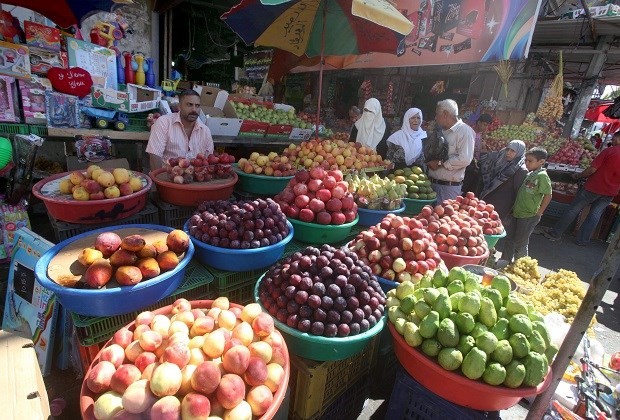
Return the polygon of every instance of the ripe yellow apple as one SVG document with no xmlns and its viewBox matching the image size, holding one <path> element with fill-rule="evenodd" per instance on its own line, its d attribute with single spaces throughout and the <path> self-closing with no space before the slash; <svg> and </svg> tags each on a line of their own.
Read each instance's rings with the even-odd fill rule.
<svg viewBox="0 0 620 420">
<path fill-rule="evenodd" d="M 128 183 L 130 178 L 130 175 L 128 170 L 124 168 L 115 168 L 112 173 L 114 177 L 115 181 L 115 183 L 120 185 L 121 184 Z"/>
</svg>

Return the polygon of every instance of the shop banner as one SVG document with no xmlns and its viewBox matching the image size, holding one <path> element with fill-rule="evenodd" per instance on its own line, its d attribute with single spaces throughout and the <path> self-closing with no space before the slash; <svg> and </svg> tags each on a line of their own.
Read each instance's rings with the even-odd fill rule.
<svg viewBox="0 0 620 420">
<path fill-rule="evenodd" d="M 265 76 L 269 70 L 272 60 L 273 50 L 268 50 L 264 51 L 253 52 L 245 56 L 244 62 L 245 72 L 248 79 L 253 80 L 262 80 Z"/>
<path fill-rule="evenodd" d="M 397 8 L 410 19 L 414 26 L 413 30 L 400 45 L 396 54 L 374 53 L 356 56 L 348 56 L 343 68 L 373 68 L 460 64 L 464 63 L 493 62 L 501 60 L 521 60 L 527 56 L 540 5 L 540 0 L 396 0 Z M 292 72 L 316 70 L 318 66 L 311 67 L 296 67 Z"/>
</svg>

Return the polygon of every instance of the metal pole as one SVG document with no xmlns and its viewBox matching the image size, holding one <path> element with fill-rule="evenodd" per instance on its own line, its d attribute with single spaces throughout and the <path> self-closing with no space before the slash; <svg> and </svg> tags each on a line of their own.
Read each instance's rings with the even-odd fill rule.
<svg viewBox="0 0 620 420">
<path fill-rule="evenodd" d="M 323 12 L 321 40 L 320 68 L 319 69 L 319 89 L 317 111 L 315 127 L 315 137 L 318 141 L 319 137 L 319 130 L 320 116 L 322 96 L 323 69 L 324 58 L 325 28 L 327 8 L 327 0 L 323 4 Z"/>
<path fill-rule="evenodd" d="M 589 287 L 572 324 L 561 347 L 551 367 L 552 371 L 552 380 L 548 389 L 537 396 L 530 409 L 526 420 L 538 420 L 542 418 L 552 399 L 559 383 L 592 320 L 601 301 L 620 265 L 620 232 L 617 232 L 609 245 L 598 270 L 594 274 Z"/>
</svg>

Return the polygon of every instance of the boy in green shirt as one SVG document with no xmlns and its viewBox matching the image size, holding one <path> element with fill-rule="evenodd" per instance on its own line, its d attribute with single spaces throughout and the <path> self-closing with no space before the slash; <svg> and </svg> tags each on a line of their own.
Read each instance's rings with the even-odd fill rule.
<svg viewBox="0 0 620 420">
<path fill-rule="evenodd" d="M 502 254 L 502 261 L 497 264 L 502 265 L 512 262 L 513 258 L 517 259 L 528 255 L 528 246 L 530 237 L 535 227 L 540 221 L 541 217 L 552 198 L 552 190 L 550 178 L 543 166 L 548 156 L 547 151 L 540 147 L 534 147 L 525 153 L 525 166 L 529 172 L 517 194 L 508 226 L 506 226 L 507 235 Z"/>
</svg>

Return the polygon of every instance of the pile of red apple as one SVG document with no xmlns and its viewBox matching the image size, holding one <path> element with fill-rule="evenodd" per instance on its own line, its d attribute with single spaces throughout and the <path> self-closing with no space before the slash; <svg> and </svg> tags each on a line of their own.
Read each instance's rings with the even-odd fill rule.
<svg viewBox="0 0 620 420">
<path fill-rule="evenodd" d="M 285 215 L 289 218 L 296 219 L 309 223 L 316 223 L 324 225 L 340 225 L 354 221 L 357 216 L 357 205 L 352 194 L 348 190 L 348 183 L 343 180 L 343 173 L 339 170 L 331 170 L 327 171 L 321 167 L 314 167 L 308 171 L 304 170 L 297 172 L 283 191 L 276 195 L 274 199 L 280 206 Z"/>
<path fill-rule="evenodd" d="M 584 153 L 584 149 L 582 145 L 576 141 L 570 140 L 565 142 L 559 150 L 548 159 L 549 162 L 566 164 L 578 166 L 580 162 L 581 157 Z"/>
<path fill-rule="evenodd" d="M 214 179 L 222 179 L 230 177 L 232 172 L 232 165 L 235 161 L 235 157 L 227 153 L 220 154 L 216 153 L 206 156 L 200 152 L 196 157 L 192 159 L 177 157 L 168 159 L 166 167 L 166 171 L 169 176 L 170 181 L 179 184 L 188 184 L 194 182 L 201 182 L 210 181 Z"/>
<path fill-rule="evenodd" d="M 423 224 L 428 232 L 432 235 L 437 247 L 438 251 L 461 256 L 480 256 L 486 254 L 488 250 L 484 235 L 494 235 L 501 234 L 504 229 L 498 215 L 493 206 L 475 197 L 470 191 L 465 197 L 458 196 L 453 200 L 444 200 L 441 204 L 434 207 L 425 206 L 417 217 Z"/>
<path fill-rule="evenodd" d="M 94 418 L 109 419 L 115 418 L 188 419 L 208 418 L 251 419 L 255 416 L 262 416 L 274 402 L 274 395 L 281 386 L 288 386 L 284 381 L 288 358 L 280 333 L 274 330 L 274 320 L 255 303 L 243 307 L 231 306 L 227 298 L 217 298 L 208 310 L 193 308 L 185 298 L 174 302 L 170 315 L 156 314 L 150 311 L 139 313 L 132 328 L 123 328 L 115 333 L 111 343 L 100 352 L 97 365 L 93 365 L 84 381 L 86 386 L 94 395 Z"/>
<path fill-rule="evenodd" d="M 426 231 L 421 220 L 389 214 L 380 223 L 357 235 L 349 245 L 349 249 L 353 251 L 359 256 L 361 261 L 370 266 L 373 274 L 386 279 L 401 282 L 419 280 L 426 272 L 435 270 L 442 260 L 437 252 L 437 246 L 433 240 L 433 236 Z"/>
</svg>

